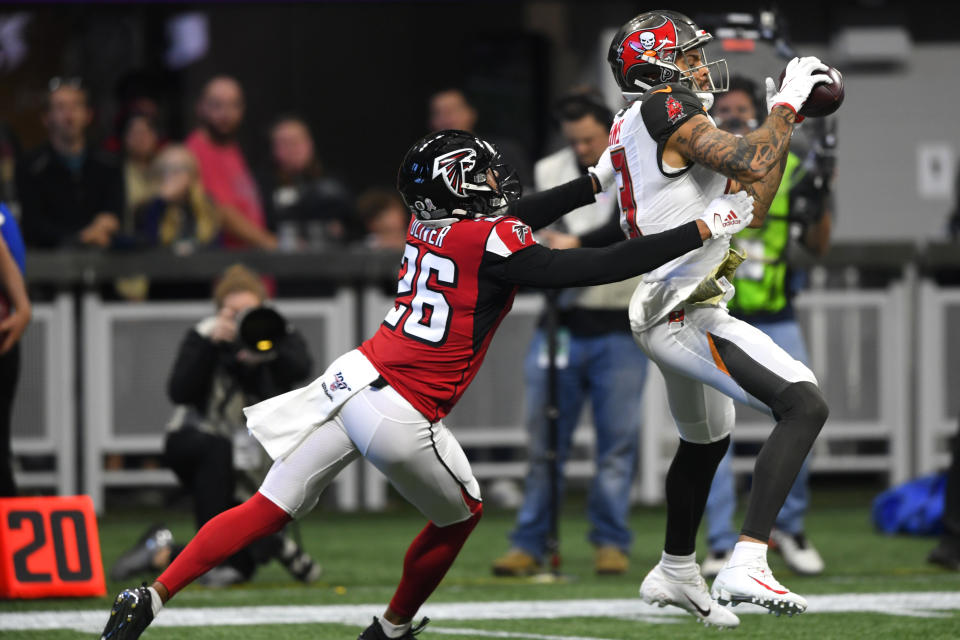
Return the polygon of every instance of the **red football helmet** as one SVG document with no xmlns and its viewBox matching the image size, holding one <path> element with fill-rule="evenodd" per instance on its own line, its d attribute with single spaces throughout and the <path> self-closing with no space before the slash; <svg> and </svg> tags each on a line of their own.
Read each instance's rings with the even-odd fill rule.
<svg viewBox="0 0 960 640">
<path fill-rule="evenodd" d="M 703 47 L 713 37 L 685 15 L 667 10 L 657 10 L 638 15 L 622 26 L 613 39 L 608 54 L 608 61 L 619 86 L 628 99 L 635 99 L 652 87 L 661 83 L 676 82 L 685 84 L 697 94 L 711 94 L 727 91 L 729 78 L 725 59 L 707 63 Z M 702 62 L 697 66 L 681 70 L 676 63 L 678 57 L 693 49 L 699 49 Z"/>
</svg>

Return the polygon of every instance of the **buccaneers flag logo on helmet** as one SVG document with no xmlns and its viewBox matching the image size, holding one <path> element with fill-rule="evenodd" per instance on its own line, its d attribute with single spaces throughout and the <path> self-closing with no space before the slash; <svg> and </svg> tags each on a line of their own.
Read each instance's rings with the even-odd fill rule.
<svg viewBox="0 0 960 640">
<path fill-rule="evenodd" d="M 462 198 L 468 197 L 464 187 L 466 173 L 476 165 L 476 153 L 475 149 L 463 148 L 435 157 L 432 176 L 434 178 L 441 176 L 448 189 L 455 195 Z"/>
<path fill-rule="evenodd" d="M 635 65 L 643 63 L 654 64 L 656 60 L 673 63 L 675 59 L 678 36 L 676 27 L 670 19 L 664 18 L 664 23 L 657 27 L 639 30 L 631 33 L 621 42 L 619 49 L 619 59 L 622 65 L 621 72 L 625 77 L 628 70 Z M 669 78 L 661 78 L 665 80 Z"/>
</svg>

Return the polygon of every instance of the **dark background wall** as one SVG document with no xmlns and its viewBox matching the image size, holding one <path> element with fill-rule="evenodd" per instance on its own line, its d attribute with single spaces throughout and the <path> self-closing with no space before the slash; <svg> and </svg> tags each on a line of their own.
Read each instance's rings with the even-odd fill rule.
<svg viewBox="0 0 960 640">
<path fill-rule="evenodd" d="M 547 109 L 554 98 L 571 86 L 594 83 L 603 70 L 600 33 L 648 7 L 634 2 L 525 1 L 521 2 L 385 2 L 150 4 L 146 3 L 1 5 L 0 21 L 22 13 L 29 21 L 23 32 L 29 55 L 13 70 L 3 65 L 0 46 L 0 120 L 10 123 L 30 148 L 45 137 L 39 113 L 48 79 L 59 74 L 82 76 L 92 92 L 98 115 L 95 136 L 102 138 L 112 133 L 120 104 L 129 96 L 146 90 L 161 102 L 169 135 L 178 139 L 192 127 L 193 102 L 202 83 L 215 73 L 235 74 L 247 90 L 248 114 L 241 140 L 255 166 L 265 157 L 265 129 L 278 114 L 293 111 L 305 116 L 316 132 L 319 152 L 328 167 L 358 189 L 374 184 L 391 184 L 399 157 L 410 143 L 425 132 L 427 96 L 439 87 L 462 86 L 471 94 L 481 113 L 479 133 L 517 139 L 534 159 L 549 148 L 552 127 Z M 955 40 L 956 6 L 939 6 L 935 12 L 913 12 L 906 3 L 865 0 L 854 2 L 814 1 L 781 7 L 795 41 L 824 44 L 840 25 L 880 23 L 907 25 L 915 41 Z M 203 59 L 173 71 L 166 63 L 169 19 L 192 11 L 206 16 L 210 45 Z M 694 16 L 717 11 L 717 2 L 685 1 L 682 10 Z M 724 10 L 756 10 L 755 3 L 724 2 Z"/>
<path fill-rule="evenodd" d="M 481 113 L 478 132 L 515 138 L 532 152 L 542 146 L 547 122 L 536 115 L 546 109 L 549 44 L 543 37 L 523 30 L 523 4 L 499 4 L 492 10 L 469 3 L 398 4 L 339 3 L 335 4 L 206 5 L 199 8 L 208 16 L 210 40 L 207 56 L 179 71 L 167 70 L 163 58 L 168 45 L 165 26 L 170 17 L 199 7 L 161 6 L 36 7 L 26 34 L 32 57 L 24 67 L 5 78 L 0 89 L 0 117 L 12 124 L 28 147 L 41 142 L 45 134 L 38 113 L 48 79 L 59 74 L 81 76 L 91 89 L 98 109 L 97 134 L 109 135 L 119 105 L 128 94 L 146 91 L 160 100 L 170 136 L 178 139 L 192 127 L 193 103 L 200 88 L 211 75 L 225 73 L 236 76 L 247 91 L 247 115 L 241 141 L 253 158 L 263 157 L 268 124 L 281 113 L 295 112 L 305 117 L 315 129 L 319 152 L 329 166 L 357 187 L 392 182 L 398 159 L 411 142 L 426 132 L 426 103 L 431 91 L 456 85 L 467 90 Z"/>
</svg>

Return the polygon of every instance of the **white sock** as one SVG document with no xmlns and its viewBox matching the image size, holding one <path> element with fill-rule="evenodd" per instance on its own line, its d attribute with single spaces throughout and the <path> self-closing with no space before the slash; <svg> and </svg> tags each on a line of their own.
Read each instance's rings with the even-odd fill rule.
<svg viewBox="0 0 960 640">
<path fill-rule="evenodd" d="M 399 638 L 407 632 L 411 627 L 411 622 L 399 625 L 394 625 L 381 616 L 378 620 L 385 634 L 389 638 Z"/>
<path fill-rule="evenodd" d="M 737 566 L 746 564 L 758 558 L 766 560 L 767 545 L 762 543 L 739 541 L 734 548 L 730 559 L 727 566 Z"/>
<path fill-rule="evenodd" d="M 688 580 L 700 574 L 696 564 L 696 556 L 695 552 L 687 555 L 675 555 L 669 554 L 664 551 L 661 558 L 660 564 L 665 574 L 670 578 L 674 580 Z"/>
<path fill-rule="evenodd" d="M 151 595 L 151 603 L 152 613 L 155 618 L 163 605 L 160 597 L 157 591 L 150 585 L 147 589 Z"/>
</svg>

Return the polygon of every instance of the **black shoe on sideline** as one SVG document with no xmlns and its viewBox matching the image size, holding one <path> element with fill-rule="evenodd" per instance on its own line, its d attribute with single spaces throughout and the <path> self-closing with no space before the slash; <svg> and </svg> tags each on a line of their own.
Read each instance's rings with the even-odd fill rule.
<svg viewBox="0 0 960 640">
<path fill-rule="evenodd" d="M 145 585 L 140 587 L 123 590 L 116 598 L 110 613 L 110 617 L 101 635 L 101 640 L 136 640 L 153 619 L 152 604 L 152 595 Z"/>
<path fill-rule="evenodd" d="M 928 555 L 927 560 L 930 563 L 935 564 L 952 571 L 960 571 L 960 544 L 951 544 L 942 540 Z"/>
<path fill-rule="evenodd" d="M 411 640 L 420 633 L 429 622 L 429 618 L 424 617 L 418 625 L 412 627 L 398 639 L 390 639 L 384 632 L 378 618 L 374 617 L 372 623 L 359 635 L 357 640 Z"/>
<path fill-rule="evenodd" d="M 154 562 L 158 553 L 164 549 L 172 550 L 173 536 L 170 530 L 164 524 L 156 524 L 149 528 L 140 538 L 136 544 L 122 554 L 110 569 L 110 579 L 116 581 L 122 581 L 143 573 L 161 570 L 166 567 L 159 566 Z"/>
<path fill-rule="evenodd" d="M 323 572 L 322 566 L 317 562 L 291 538 L 287 537 L 283 539 L 283 546 L 276 558 L 293 577 L 302 582 L 309 583 L 316 581 Z"/>
</svg>

